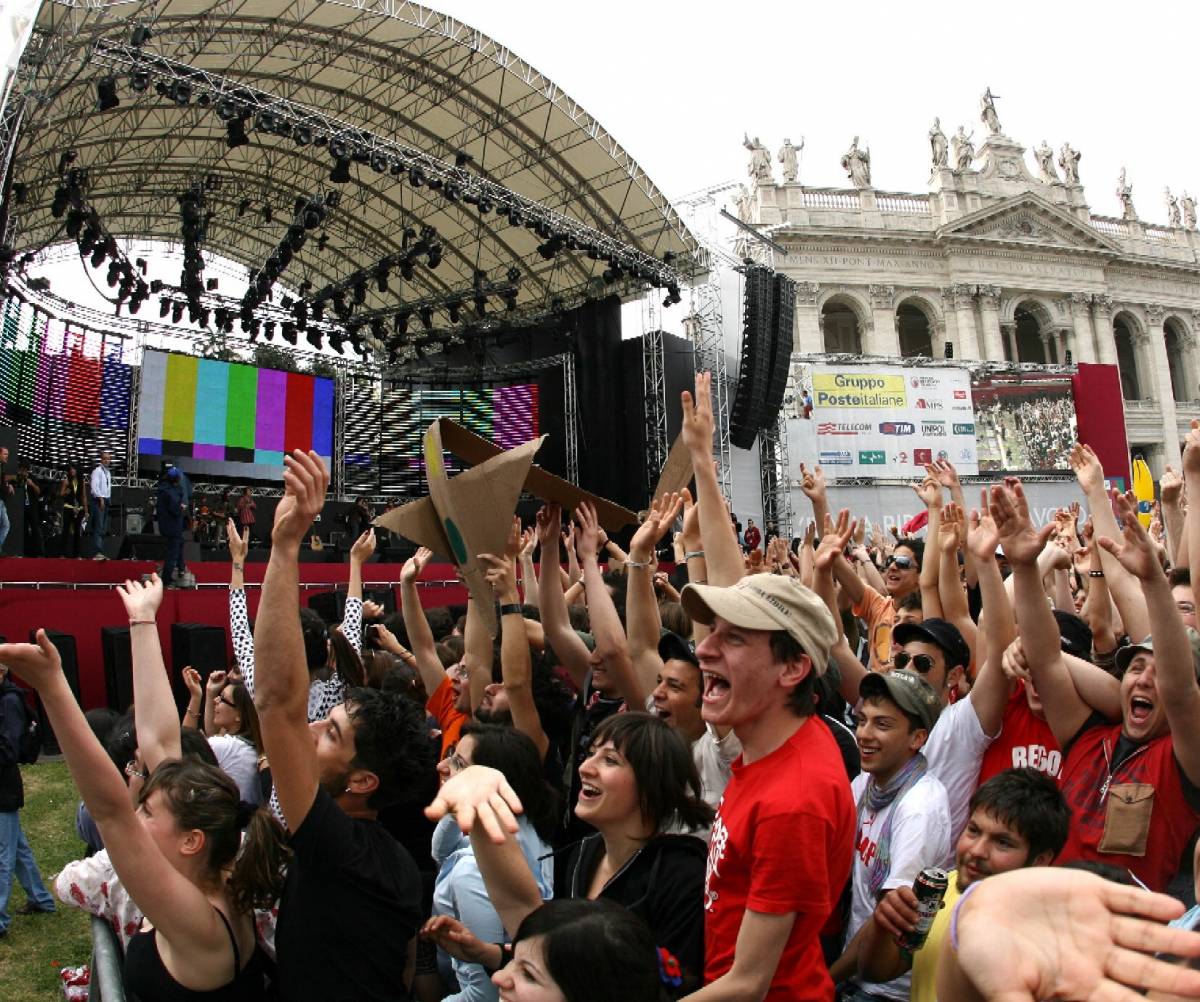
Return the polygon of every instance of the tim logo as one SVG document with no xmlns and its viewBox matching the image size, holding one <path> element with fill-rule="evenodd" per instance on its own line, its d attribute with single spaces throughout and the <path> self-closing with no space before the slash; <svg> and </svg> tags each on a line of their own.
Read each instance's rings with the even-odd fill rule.
<svg viewBox="0 0 1200 1002">
<path fill-rule="evenodd" d="M 890 435 L 911 435 L 915 433 L 915 425 L 910 422 L 884 422 L 879 424 L 879 430 L 881 434 Z"/>
<path fill-rule="evenodd" d="M 923 435 L 930 437 L 944 437 L 946 434 L 946 427 L 944 422 L 922 422 L 921 429 Z"/>
<path fill-rule="evenodd" d="M 953 423 L 952 430 L 954 435 L 975 435 L 975 427 L 973 423 Z"/>
<path fill-rule="evenodd" d="M 919 409 L 934 410 L 941 410 L 945 408 L 941 401 L 933 400 L 927 400 L 923 398 L 919 398 L 914 405 Z"/>
</svg>

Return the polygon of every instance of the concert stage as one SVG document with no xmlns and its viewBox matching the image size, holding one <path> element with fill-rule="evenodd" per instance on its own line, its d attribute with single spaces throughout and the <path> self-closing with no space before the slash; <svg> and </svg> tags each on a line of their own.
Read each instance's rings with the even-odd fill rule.
<svg viewBox="0 0 1200 1002">
<path fill-rule="evenodd" d="M 75 636 L 79 673 L 79 693 L 84 709 L 108 705 L 101 630 L 106 627 L 126 627 L 129 621 L 115 586 L 159 569 L 153 561 L 102 561 L 66 559 L 0 558 L 0 635 L 11 641 L 26 641 L 37 627 Z M 197 589 L 167 589 L 157 618 L 166 664 L 174 679 L 180 666 L 172 665 L 172 623 L 197 623 L 218 626 L 225 630 L 227 659 L 232 661 L 232 648 L 228 634 L 228 587 L 231 569 L 228 562 L 192 562 L 188 568 L 197 578 Z M 422 603 L 431 607 L 466 603 L 467 594 L 448 564 L 426 566 L 421 583 Z M 315 596 L 345 589 L 350 564 L 300 563 L 301 602 L 307 605 Z M 364 591 L 369 593 L 392 593 L 398 608 L 401 564 L 368 563 L 364 568 Z M 261 583 L 268 564 L 247 562 L 245 570 L 246 589 L 250 618 L 256 615 Z"/>
</svg>

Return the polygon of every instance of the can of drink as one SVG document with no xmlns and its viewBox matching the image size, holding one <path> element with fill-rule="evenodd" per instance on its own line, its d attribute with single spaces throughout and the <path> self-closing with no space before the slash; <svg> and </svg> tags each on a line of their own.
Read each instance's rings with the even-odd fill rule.
<svg viewBox="0 0 1200 1002">
<path fill-rule="evenodd" d="M 941 868 L 929 867 L 920 872 L 913 884 L 913 891 L 917 899 L 918 920 L 914 930 L 898 938 L 897 942 L 901 949 L 910 954 L 914 953 L 923 946 L 941 906 L 948 884 L 948 873 Z"/>
</svg>

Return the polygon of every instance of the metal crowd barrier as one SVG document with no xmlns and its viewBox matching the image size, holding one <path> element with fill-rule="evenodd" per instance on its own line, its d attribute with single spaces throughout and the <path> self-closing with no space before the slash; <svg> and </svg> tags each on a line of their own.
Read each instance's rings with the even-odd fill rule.
<svg viewBox="0 0 1200 1002">
<path fill-rule="evenodd" d="M 89 1002 L 126 1002 L 122 972 L 122 949 L 112 928 L 106 921 L 96 916 L 91 916 L 92 954 L 90 967 Z"/>
</svg>

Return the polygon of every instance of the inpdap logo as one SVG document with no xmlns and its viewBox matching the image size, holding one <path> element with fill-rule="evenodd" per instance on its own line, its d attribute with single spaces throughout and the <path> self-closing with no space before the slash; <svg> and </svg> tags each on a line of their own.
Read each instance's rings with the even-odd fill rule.
<svg viewBox="0 0 1200 1002">
<path fill-rule="evenodd" d="M 827 466 L 834 465 L 853 465 L 852 455 L 850 451 L 822 451 L 819 455 L 820 463 Z"/>
<path fill-rule="evenodd" d="M 939 381 L 937 377 L 929 376 L 913 376 L 910 381 L 912 388 L 917 389 L 923 387 L 934 387 L 939 385 Z"/>
<path fill-rule="evenodd" d="M 879 426 L 879 433 L 886 435 L 913 435 L 915 432 L 915 425 L 910 422 L 882 422 Z"/>
</svg>

